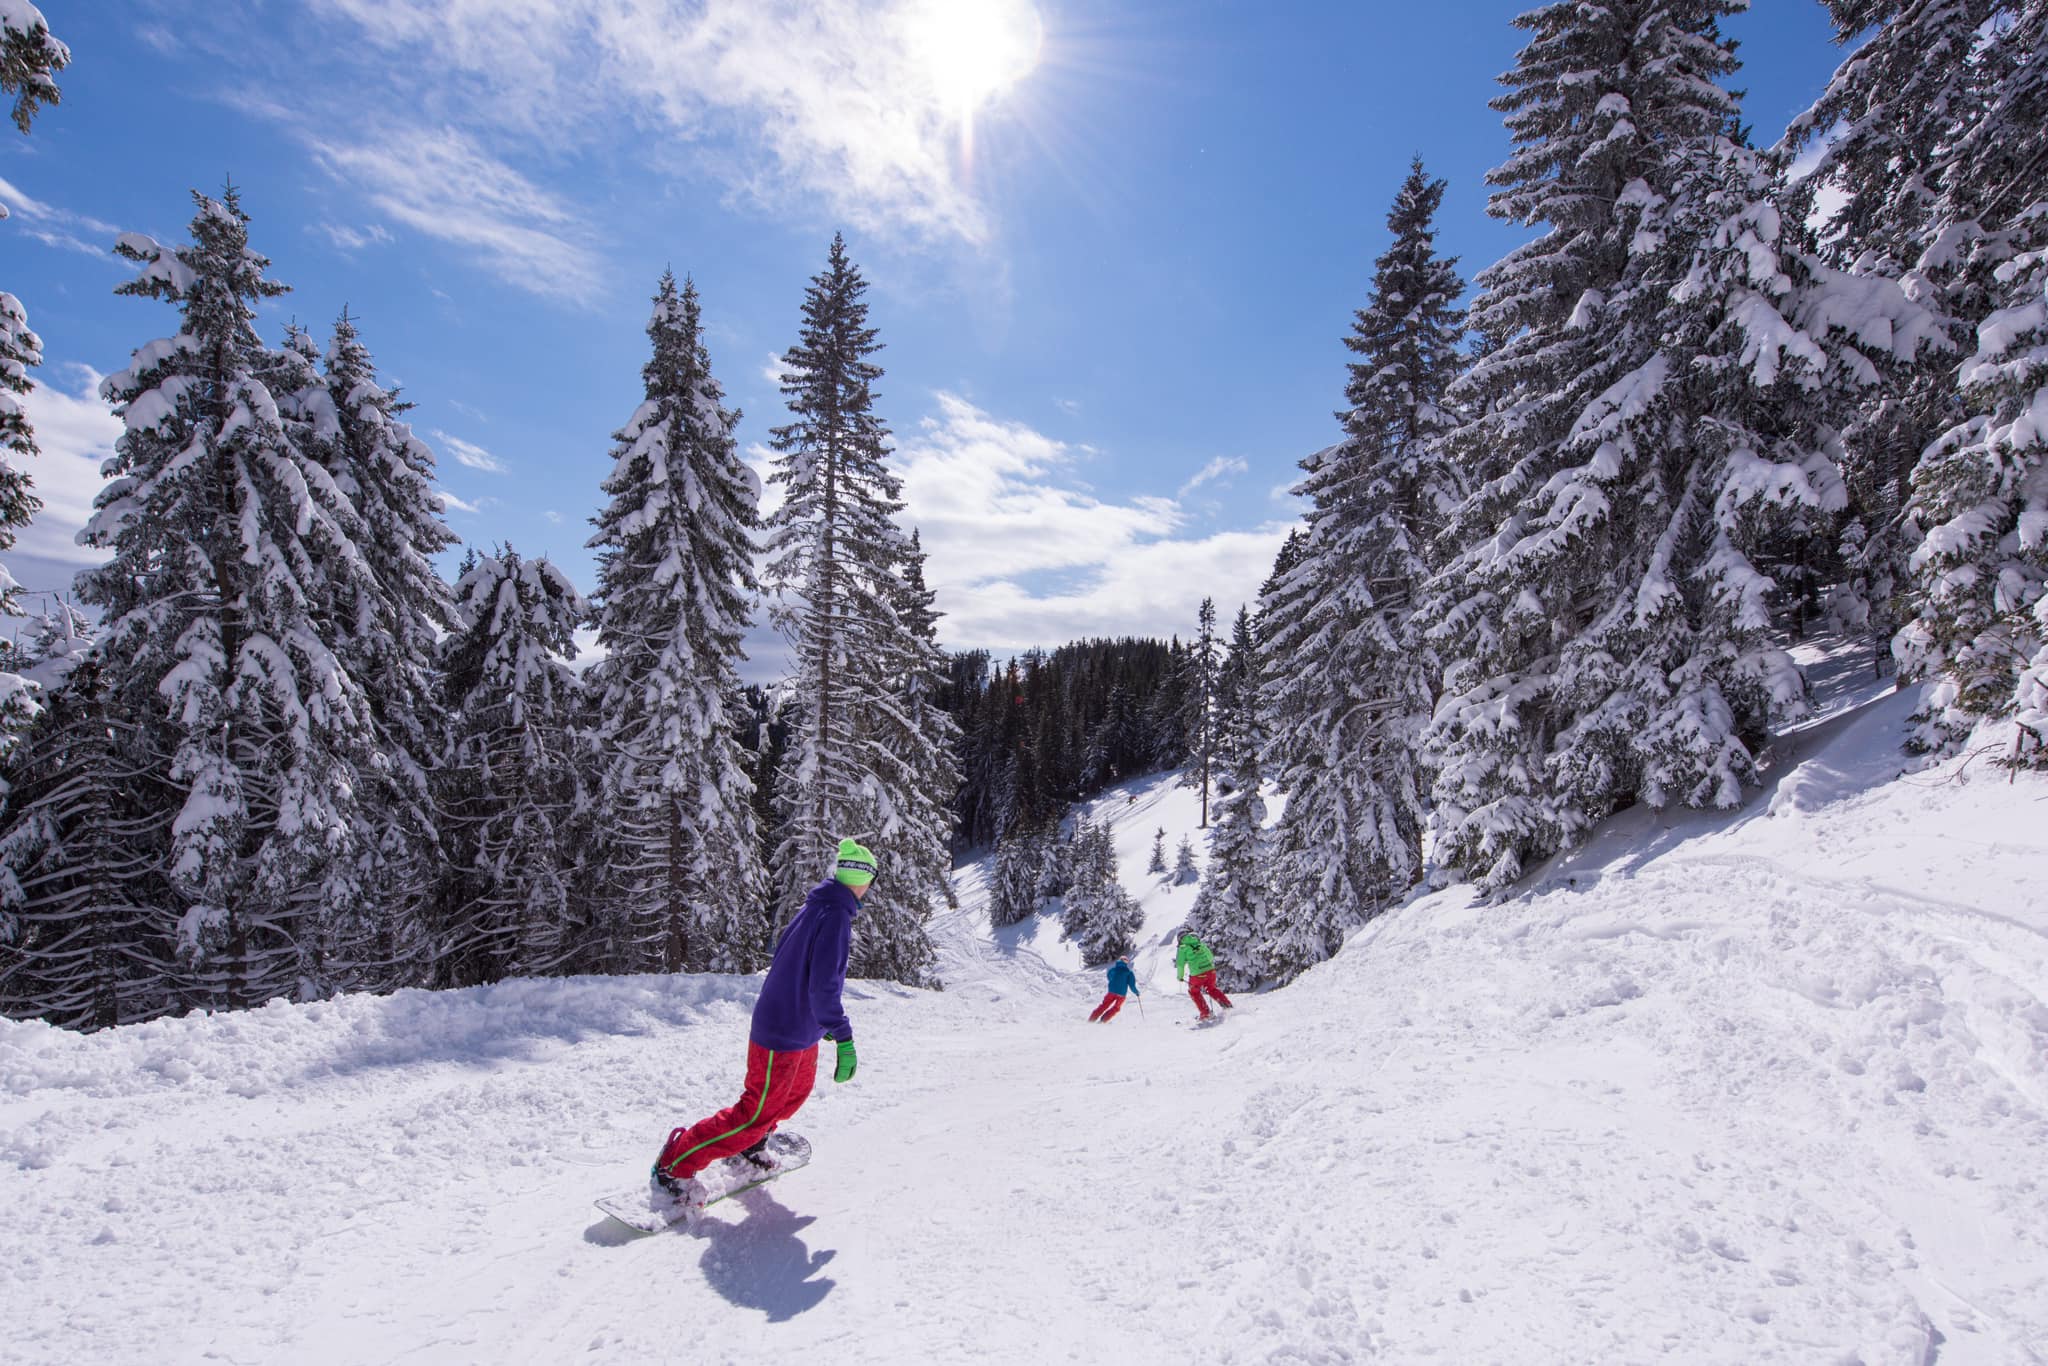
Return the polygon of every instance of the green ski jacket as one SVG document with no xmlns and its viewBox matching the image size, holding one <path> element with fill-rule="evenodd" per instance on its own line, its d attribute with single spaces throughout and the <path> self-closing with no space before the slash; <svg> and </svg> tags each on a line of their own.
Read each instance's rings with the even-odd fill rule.
<svg viewBox="0 0 2048 1366">
<path fill-rule="evenodd" d="M 1176 957 L 1176 979 L 1185 980 L 1190 973 L 1197 975 L 1211 971 L 1214 965 L 1214 956 L 1211 950 L 1192 934 L 1182 938 Z"/>
</svg>

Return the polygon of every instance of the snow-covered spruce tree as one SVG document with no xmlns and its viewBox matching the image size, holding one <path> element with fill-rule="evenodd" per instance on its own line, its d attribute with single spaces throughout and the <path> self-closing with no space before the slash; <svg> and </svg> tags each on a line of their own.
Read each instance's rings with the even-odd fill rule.
<svg viewBox="0 0 2048 1366">
<path fill-rule="evenodd" d="M 923 577 L 925 556 L 915 529 L 899 563 L 891 605 L 899 632 L 878 638 L 878 648 L 866 663 L 879 667 L 881 688 L 872 713 L 872 732 L 891 766 L 876 771 L 880 818 L 875 835 L 889 850 L 890 883 L 870 891 L 862 907 L 868 931 L 856 941 L 849 972 L 935 987 L 934 954 L 925 926 L 936 907 L 955 904 L 950 877 L 953 800 L 959 788 L 958 726 L 939 703 L 945 680 L 945 658 L 937 642 L 935 600 Z"/>
<path fill-rule="evenodd" d="M 1425 609 L 1446 673 L 1429 734 L 1442 862 L 1498 889 L 1622 804 L 1730 806 L 1739 800 L 1771 723 L 1803 707 L 1803 680 L 1769 635 L 1771 582 L 1750 553 L 1792 510 L 1842 508 L 1832 394 L 1878 374 L 1857 341 L 1886 354 L 1907 342 L 1912 308 L 1894 288 L 1833 273 L 1799 251 L 1755 154 L 1735 140 L 1735 99 L 1720 84 L 1737 66 L 1717 19 L 1742 7 L 1736 0 L 1649 0 L 1628 6 L 1547 5 L 1515 21 L 1534 34 L 1500 99 L 1519 152 L 1495 173 L 1494 215 L 1551 229 L 1485 272 L 1472 321 L 1495 345 L 1451 391 L 1475 416 L 1451 436 L 1452 449 L 1498 470 L 1460 507 L 1457 556 Z"/>
<path fill-rule="evenodd" d="M 1041 827 L 1013 829 L 997 846 L 989 895 L 990 923 L 994 930 L 1022 922 L 1038 912 L 1047 840 Z"/>
<path fill-rule="evenodd" d="M 760 966 L 767 946 L 766 887 L 752 805 L 753 779 L 735 728 L 741 690 L 738 675 L 755 583 L 752 560 L 760 488 L 733 438 L 740 413 L 722 406 L 722 390 L 713 375 L 694 283 L 663 273 L 647 330 L 653 354 L 643 368 L 644 400 L 614 439 L 612 470 L 602 486 L 609 497 L 589 544 L 600 552 L 596 604 L 599 647 L 609 653 L 590 672 L 599 781 L 595 809 L 607 918 L 619 921 L 635 951 L 616 968 L 736 972 Z"/>
<path fill-rule="evenodd" d="M 1960 741 L 1986 718 L 2014 717 L 2025 730 L 2016 740 L 2013 757 L 2034 766 L 2048 766 L 2048 196 L 2036 202 L 2032 231 L 2013 231 L 2006 242 L 2026 241 L 2027 248 L 2001 267 L 1997 279 L 2009 288 L 2010 306 L 1990 314 L 1978 328 L 1979 347 L 1961 371 L 1961 396 L 1971 415 L 1936 440 L 1914 470 L 1910 524 L 1926 528 L 1910 563 L 1922 593 L 1920 612 L 1898 635 L 1897 651 L 1909 674 L 1934 680 L 1923 698 L 1915 746 L 1932 751 Z"/>
<path fill-rule="evenodd" d="M 1155 838 L 1147 871 L 1151 874 L 1163 876 L 1168 873 L 1165 850 L 1166 831 L 1163 826 L 1155 829 Z"/>
<path fill-rule="evenodd" d="M 0 550 L 12 548 L 18 528 L 26 525 L 42 505 L 31 491 L 32 481 L 23 463 L 38 450 L 21 399 L 33 388 L 26 371 L 42 362 L 40 338 L 29 329 L 25 307 L 11 294 L 0 290 Z M 0 6 L 0 96 L 14 96 L 11 118 L 22 133 L 28 133 L 39 106 L 60 103 L 61 93 L 53 77 L 69 63 L 69 49 L 52 36 L 39 9 L 23 0 Z M 30 688 L 18 673 L 0 669 L 0 756 L 26 727 L 37 710 Z M 18 613 L 15 582 L 0 565 L 0 612 Z M 7 206 L 0 201 L 0 220 L 8 216 Z M 7 790 L 0 785 L 0 802 Z"/>
<path fill-rule="evenodd" d="M 79 657 L 58 643 L 56 650 L 26 670 L 44 688 L 45 707 L 4 768 L 13 790 L 4 832 L 0 832 L 0 1015 L 90 1030 L 156 1017 L 180 1005 L 174 971 L 177 922 L 161 863 L 170 812 L 162 774 L 135 760 L 146 752 L 134 727 L 111 715 L 103 680 L 111 662 L 104 656 Z"/>
<path fill-rule="evenodd" d="M 1085 967 L 1102 966 L 1131 951 L 1144 921 L 1142 908 L 1119 884 L 1111 829 L 1107 820 L 1098 824 L 1077 818 L 1073 836 L 1072 881 L 1063 898 L 1062 920 L 1064 936 L 1078 944 Z"/>
<path fill-rule="evenodd" d="M 1341 442 L 1305 461 L 1299 492 L 1311 501 L 1307 530 L 1261 604 L 1261 633 L 1268 658 L 1285 662 L 1262 675 L 1273 775 L 1289 798 L 1274 840 L 1273 893 L 1285 934 L 1273 970 L 1288 978 L 1336 950 L 1348 932 L 1388 906 L 1420 877 L 1425 782 L 1417 744 L 1433 703 L 1438 669 L 1415 616 L 1423 587 L 1439 565 L 1436 547 L 1463 491 L 1443 445 L 1453 420 L 1445 397 L 1459 366 L 1463 327 L 1455 262 L 1436 253 L 1434 222 L 1446 182 L 1431 179 L 1416 160 L 1386 220 L 1393 241 L 1377 262 L 1372 293 L 1345 342 L 1352 351 Z"/>
<path fill-rule="evenodd" d="M 1201 795 L 1200 828 L 1208 827 L 1210 794 L 1217 744 L 1217 696 L 1220 674 L 1213 599 L 1205 596 L 1198 611 L 1198 631 L 1194 640 L 1189 644 L 1180 679 L 1182 729 L 1187 739 L 1186 770 L 1179 781 L 1181 786 L 1198 788 Z"/>
<path fill-rule="evenodd" d="M 1199 883 L 1201 875 L 1191 837 L 1184 834 L 1177 848 L 1172 880 L 1175 885 L 1186 885 Z"/>
<path fill-rule="evenodd" d="M 101 387 L 125 424 L 83 541 L 113 553 L 108 564 L 79 575 L 81 597 L 102 609 L 108 710 L 140 737 L 139 763 L 175 812 L 162 858 L 180 917 L 177 934 L 188 1003 L 246 1007 L 277 996 L 314 996 L 331 989 L 332 914 L 322 895 L 331 866 L 356 854 L 358 770 L 374 744 L 367 701 L 327 635 L 330 605 L 353 593 L 367 573 L 357 542 L 361 521 L 330 475 L 288 432 L 271 382 L 294 372 L 286 357 L 263 346 L 252 327 L 258 302 L 285 292 L 248 244 L 246 217 L 231 187 L 220 201 L 196 194 L 191 246 L 171 249 L 139 234 L 123 234 L 115 250 L 142 269 L 119 293 L 171 302 L 183 316 L 177 336 L 149 343 Z"/>
<path fill-rule="evenodd" d="M 457 541 L 443 519 L 433 481 L 436 459 L 400 417 L 411 407 L 378 381 L 374 359 L 345 308 L 334 326 L 320 375 L 313 372 L 320 355 L 308 336 L 294 331 L 285 352 L 300 359 L 292 392 L 279 394 L 282 411 L 299 444 L 325 468 L 361 520 L 357 541 L 365 573 L 334 583 L 334 600 L 325 605 L 337 655 L 366 693 L 374 748 L 361 768 L 355 862 L 334 870 L 329 892 L 338 911 L 339 981 L 368 990 L 427 984 L 432 963 L 430 912 L 442 859 L 429 773 L 446 740 L 446 723 L 435 682 L 437 641 L 455 621 L 450 587 L 430 561 Z"/>
<path fill-rule="evenodd" d="M 14 295 L 0 291 L 0 551 L 11 548 L 21 527 L 26 526 L 43 504 L 31 491 L 32 483 L 24 462 L 38 453 L 33 431 L 20 400 L 34 388 L 26 372 L 42 362 L 41 339 L 28 327 L 25 309 Z M 15 581 L 0 568 L 0 611 L 18 614 Z"/>
<path fill-rule="evenodd" d="M 1210 835 L 1208 864 L 1189 917 L 1189 924 L 1217 954 L 1222 979 L 1232 988 L 1250 988 L 1274 971 L 1289 977 L 1329 954 L 1322 946 L 1329 908 L 1318 905 L 1287 927 L 1279 945 L 1289 956 L 1275 963 L 1270 946 L 1278 929 L 1262 786 L 1263 759 L 1269 743 L 1258 689 L 1259 655 L 1248 610 L 1241 608 L 1235 623 L 1225 677 L 1237 670 L 1247 685 L 1227 691 L 1227 704 L 1220 718 L 1219 754 L 1227 789 L 1217 802 L 1217 819 Z M 1313 939 L 1319 951 L 1310 957 L 1299 948 L 1304 939 Z"/>
<path fill-rule="evenodd" d="M 1910 476 L 1910 501 L 1898 531 L 1909 560 L 1912 610 L 1893 647 L 1906 676 L 1927 681 L 1912 747 L 1936 751 L 1958 744 L 1982 721 L 2038 712 L 2040 652 L 2048 642 L 2040 606 L 2048 570 L 2048 453 L 2043 450 L 2043 252 L 2048 250 L 2048 195 L 2041 190 L 2048 157 L 2048 3 L 1948 2 L 1829 4 L 1844 39 L 1868 35 L 1799 132 L 1809 136 L 1843 123 L 1813 177 L 1845 199 L 1835 222 L 1870 236 L 1869 269 L 1896 276 L 1943 316 L 1966 359 L 1937 355 L 1907 375 L 1908 433 L 1926 443 Z"/>
<path fill-rule="evenodd" d="M 54 78 L 71 61 L 68 47 L 52 35 L 40 10 L 25 0 L 10 0 L 0 7 L 0 96 L 15 99 L 9 116 L 21 132 L 28 133 L 40 106 L 61 104 L 61 92 Z"/>
<path fill-rule="evenodd" d="M 948 811 L 953 791 L 919 793 L 911 789 L 945 772 L 945 757 L 920 750 L 939 733 L 909 700 L 929 683 L 934 648 L 908 618 L 916 592 L 903 578 L 910 545 L 893 520 L 902 508 L 900 481 L 888 467 L 888 431 L 873 410 L 872 384 L 883 372 L 869 358 L 880 349 L 863 300 L 866 284 L 835 235 L 826 265 L 806 291 L 799 342 L 783 355 L 783 386 L 792 420 L 771 433 L 777 459 L 769 480 L 783 486 L 784 502 L 767 521 L 765 587 L 777 596 L 769 616 L 792 644 L 797 661 L 791 685 L 802 706 L 777 783 L 783 836 L 770 861 L 770 886 L 783 915 L 814 879 L 827 872 L 838 838 L 859 836 L 875 848 L 883 869 L 856 922 L 853 971 L 924 985 L 934 957 L 923 924 L 945 868 L 925 866 L 947 842 L 932 840 L 926 811 Z"/>
<path fill-rule="evenodd" d="M 579 799 L 574 722 L 581 706 L 580 681 L 566 662 L 576 651 L 572 633 L 589 615 L 587 605 L 561 570 L 544 559 L 526 560 L 506 545 L 489 555 L 470 554 L 455 592 L 460 628 L 443 642 L 442 686 L 452 728 L 448 751 L 440 768 L 438 813 L 447 859 L 437 915 L 434 951 L 435 983 L 440 986 L 469 986 L 511 975 L 546 975 L 584 968 L 592 928 L 572 918 L 573 841 L 569 830 Z"/>
<path fill-rule="evenodd" d="M 1886 367 L 1884 387 L 1850 415 L 1844 430 L 1844 478 L 1851 503 L 1840 549 L 1848 572 L 1829 607 L 1842 626 L 1868 635 L 1879 672 L 1888 665 L 1903 603 L 1910 618 L 1917 589 L 1906 560 L 1913 548 L 1903 524 L 1918 456 L 1955 420 L 1957 360 L 1969 350 L 1969 330 L 1995 306 L 1989 276 L 2002 254 L 1979 251 L 1982 203 L 1958 205 L 1954 194 L 1973 191 L 1959 156 L 1998 107 L 1981 82 L 1992 63 L 1979 59 L 1980 44 L 2005 28 L 1993 17 L 2020 12 L 2004 0 L 1825 0 L 1842 44 L 1857 43 L 1814 106 L 1792 123 L 1774 155 L 1787 167 L 1811 148 L 1812 169 L 1788 186 L 1788 216 L 1804 223 L 1826 205 L 1819 250 L 1830 265 L 1857 275 L 1898 281 L 1940 319 L 1940 332 L 1914 362 Z"/>
</svg>

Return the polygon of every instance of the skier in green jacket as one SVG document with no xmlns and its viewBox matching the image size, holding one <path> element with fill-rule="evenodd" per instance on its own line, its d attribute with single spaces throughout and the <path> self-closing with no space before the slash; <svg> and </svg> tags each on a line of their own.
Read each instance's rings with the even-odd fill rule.
<svg viewBox="0 0 2048 1366">
<path fill-rule="evenodd" d="M 1231 1009 L 1233 1003 L 1217 986 L 1213 952 L 1190 930 L 1181 934 L 1176 960 L 1176 976 L 1187 981 L 1189 994 L 1203 1020 L 1209 1019 L 1211 1013 L 1204 997 L 1205 993 L 1225 1009 Z"/>
</svg>

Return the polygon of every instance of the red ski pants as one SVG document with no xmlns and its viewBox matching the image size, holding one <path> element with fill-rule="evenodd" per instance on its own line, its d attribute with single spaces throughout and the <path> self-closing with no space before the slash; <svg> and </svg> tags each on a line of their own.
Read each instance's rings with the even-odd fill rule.
<svg viewBox="0 0 2048 1366">
<path fill-rule="evenodd" d="M 761 1139 L 798 1111 L 814 1087 L 818 1047 L 795 1052 L 775 1052 L 749 1041 L 744 1088 L 738 1103 L 693 1125 L 671 1131 L 656 1165 L 676 1180 L 688 1179 L 718 1159 L 737 1154 Z"/>
<path fill-rule="evenodd" d="M 1125 999 L 1121 994 L 1108 993 L 1089 1016 L 1090 1021 L 1107 1021 L 1119 1011 Z"/>
<path fill-rule="evenodd" d="M 1207 972 L 1191 975 L 1188 981 L 1189 994 L 1195 1003 L 1202 1018 L 1206 1019 L 1211 1012 L 1204 998 L 1205 993 L 1226 1008 L 1232 1007 L 1232 1002 L 1216 985 L 1216 971 L 1213 969 Z"/>
</svg>

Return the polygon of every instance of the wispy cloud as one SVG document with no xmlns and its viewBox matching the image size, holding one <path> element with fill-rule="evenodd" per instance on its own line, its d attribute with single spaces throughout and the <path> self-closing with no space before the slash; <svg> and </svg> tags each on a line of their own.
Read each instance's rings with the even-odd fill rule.
<svg viewBox="0 0 2048 1366">
<path fill-rule="evenodd" d="M 24 236 L 56 249 L 68 250 L 112 261 L 111 245 L 120 228 L 88 215 L 73 212 L 30 195 L 5 178 L 0 178 L 0 219 L 16 216 L 21 220 L 20 230 Z M 99 241 L 86 240 L 80 233 L 90 234 Z"/>
<path fill-rule="evenodd" d="M 1211 460 L 1179 489 L 1178 496 L 1184 498 L 1205 484 L 1225 477 L 1247 473 L 1248 463 L 1241 458 L 1219 456 Z"/>
<path fill-rule="evenodd" d="M 317 231 L 323 234 L 338 248 L 344 251 L 358 251 L 370 246 L 388 244 L 393 241 L 392 234 L 380 225 L 372 224 L 360 229 L 346 225 L 329 222 L 323 222 L 308 231 Z"/>
<path fill-rule="evenodd" d="M 1078 416 L 1081 411 L 1081 403 L 1075 399 L 1060 397 L 1055 397 L 1052 401 L 1055 407 L 1069 416 Z"/>
<path fill-rule="evenodd" d="M 474 515 L 480 514 L 487 499 L 471 503 L 444 489 L 437 489 L 436 493 L 444 509 Z"/>
<path fill-rule="evenodd" d="M 987 209 L 968 183 L 960 154 L 962 110 L 948 75 L 920 42 L 937 0 L 448 0 L 314 0 L 318 13 L 347 22 L 387 59 L 408 56 L 407 77 L 448 67 L 458 79 L 441 84 L 483 117 L 531 136 L 558 138 L 578 124 L 630 116 L 657 121 L 691 146 L 693 163 L 718 175 L 738 194 L 771 201 L 799 195 L 858 228 L 980 243 L 991 235 Z M 1037 32 L 1039 17 L 1030 0 L 980 0 L 1019 32 Z M 735 153 L 722 144 L 736 133 Z"/>
<path fill-rule="evenodd" d="M 453 455 L 457 462 L 466 467 L 487 473 L 502 474 L 507 472 L 506 465 L 485 448 L 436 428 L 431 432 L 435 440 Z"/>
<path fill-rule="evenodd" d="M 448 400 L 449 406 L 458 413 L 474 421 L 488 425 L 490 419 L 483 411 L 471 405 L 458 400 Z"/>
<path fill-rule="evenodd" d="M 353 143 L 310 136 L 308 142 L 320 164 L 339 179 L 361 190 L 373 205 L 394 220 L 434 238 L 475 251 L 484 266 L 510 284 L 541 296 L 588 303 L 602 286 L 602 264 L 590 244 L 591 231 L 564 201 L 538 186 L 462 132 L 451 129 L 391 129 Z"/>
</svg>

